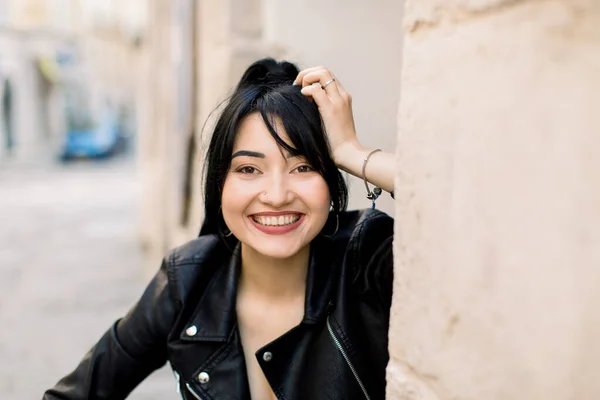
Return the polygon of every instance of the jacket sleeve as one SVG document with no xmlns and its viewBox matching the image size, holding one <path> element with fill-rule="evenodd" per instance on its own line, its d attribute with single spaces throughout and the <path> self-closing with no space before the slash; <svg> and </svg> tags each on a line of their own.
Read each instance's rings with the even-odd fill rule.
<svg viewBox="0 0 600 400">
<path fill-rule="evenodd" d="M 136 386 L 151 373 L 162 366 L 167 361 L 167 337 L 175 319 L 175 303 L 171 297 L 167 276 L 167 262 L 163 261 L 161 268 L 148 285 L 142 297 L 126 316 L 115 323 L 86 355 L 75 370 L 61 380 L 44 394 L 43 400 L 125 399 Z"/>
<path fill-rule="evenodd" d="M 367 297 L 388 311 L 391 306 L 393 281 L 393 238 L 394 220 L 386 214 L 377 211 L 373 213 L 369 213 L 359 225 L 355 244 L 358 256 L 358 269 L 355 274 L 354 284 L 362 295 Z"/>
</svg>

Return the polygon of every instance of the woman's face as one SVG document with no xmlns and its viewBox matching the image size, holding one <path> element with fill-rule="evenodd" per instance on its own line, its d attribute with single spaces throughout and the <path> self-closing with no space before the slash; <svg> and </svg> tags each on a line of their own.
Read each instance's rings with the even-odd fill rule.
<svg viewBox="0 0 600 400">
<path fill-rule="evenodd" d="M 255 113 L 246 117 L 241 124 L 235 140 L 232 155 L 231 166 L 224 183 L 222 199 L 222 213 L 227 226 L 241 243 L 264 255 L 276 258 L 289 258 L 310 244 L 323 227 L 328 217 L 330 205 L 330 195 L 325 179 L 310 167 L 303 157 L 293 157 L 279 146 L 269 132 L 260 114 Z M 280 123 L 277 129 L 285 143 L 291 144 Z"/>
</svg>

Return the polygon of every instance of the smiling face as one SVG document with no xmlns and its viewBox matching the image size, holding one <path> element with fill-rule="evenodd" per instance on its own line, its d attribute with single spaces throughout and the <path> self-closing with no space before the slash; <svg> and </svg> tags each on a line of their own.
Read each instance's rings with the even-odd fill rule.
<svg viewBox="0 0 600 400">
<path fill-rule="evenodd" d="M 263 255 L 276 258 L 288 258 L 305 249 L 322 229 L 328 217 L 330 205 L 330 196 L 327 184 L 323 177 L 312 169 L 303 157 L 290 155 L 278 145 L 271 135 L 260 114 L 252 113 L 243 120 L 235 139 L 230 169 L 226 177 L 222 193 L 222 211 L 225 222 L 230 230 L 242 244 Z M 292 145 L 279 123 L 276 128 L 284 142 Z"/>
</svg>

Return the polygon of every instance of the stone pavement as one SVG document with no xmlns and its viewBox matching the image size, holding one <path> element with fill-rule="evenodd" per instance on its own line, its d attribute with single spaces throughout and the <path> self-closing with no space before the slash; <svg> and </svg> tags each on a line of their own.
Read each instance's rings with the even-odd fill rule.
<svg viewBox="0 0 600 400">
<path fill-rule="evenodd" d="M 141 294 L 145 285 L 137 232 L 137 197 L 139 190 L 135 177 L 135 163 L 129 160 L 117 159 L 97 163 L 81 162 L 65 165 L 43 160 L 36 164 L 0 165 L 0 400 L 40 399 L 44 391 L 76 366 L 79 360 L 113 322 L 125 313 Z M 173 375 L 167 366 L 150 376 L 129 398 L 140 400 L 177 399 Z"/>
</svg>

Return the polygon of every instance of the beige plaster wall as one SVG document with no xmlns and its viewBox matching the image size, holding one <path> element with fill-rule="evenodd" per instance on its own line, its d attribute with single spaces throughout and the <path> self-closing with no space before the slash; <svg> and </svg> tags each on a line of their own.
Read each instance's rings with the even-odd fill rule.
<svg viewBox="0 0 600 400">
<path fill-rule="evenodd" d="M 381 148 L 391 152 L 395 149 L 397 124 L 396 119 L 399 96 L 402 47 L 402 26 L 401 21 L 404 1 L 394 0 L 365 1 L 361 0 L 307 0 L 300 2 L 289 0 L 263 0 L 264 36 L 266 41 L 281 49 L 283 57 L 295 62 L 302 68 L 323 65 L 331 69 L 352 95 L 357 129 L 360 141 L 366 146 Z M 350 209 L 369 207 L 363 182 L 355 178 L 350 178 Z M 394 215 L 394 202 L 389 196 L 384 195 L 377 201 L 377 208 Z"/>
<path fill-rule="evenodd" d="M 179 210 L 179 204 L 172 201 L 177 189 L 176 185 L 177 179 L 173 175 L 175 161 L 183 155 L 175 158 L 173 149 L 177 146 L 180 132 L 176 131 L 175 115 L 176 97 L 173 88 L 175 87 L 173 51 L 176 31 L 173 27 L 173 23 L 175 11 L 173 2 L 158 1 L 150 3 L 149 11 L 150 23 L 146 41 L 146 50 L 142 55 L 139 74 L 136 78 L 137 92 L 137 156 L 140 186 L 140 237 L 142 245 L 146 252 L 147 266 L 145 273 L 149 276 L 155 272 L 158 265 L 171 246 L 170 242 L 178 222 L 173 216 L 174 210 Z"/>
<path fill-rule="evenodd" d="M 600 7 L 598 0 L 408 0 L 406 11 L 406 32 L 399 117 L 394 299 L 390 337 L 391 362 L 388 368 L 388 399 L 535 400 L 591 400 L 600 398 L 600 187 Z"/>
</svg>

